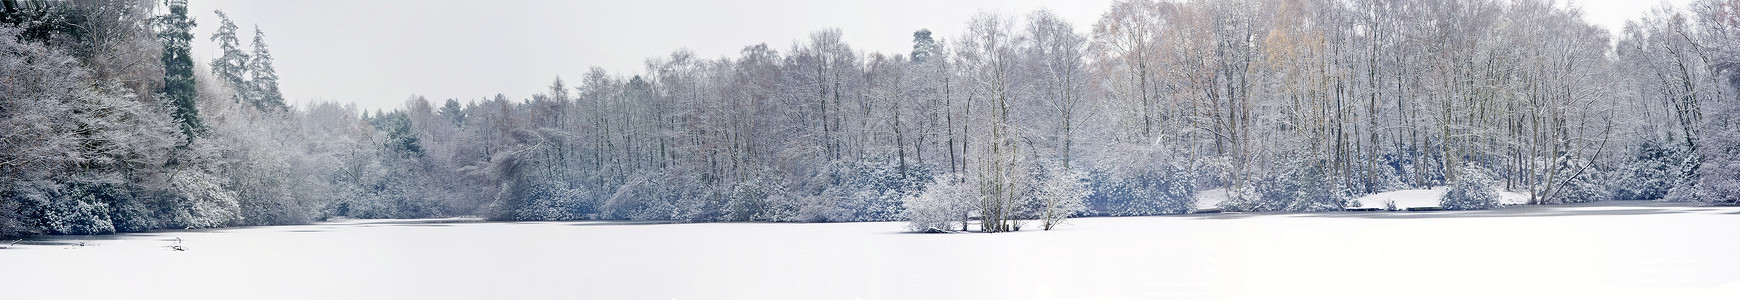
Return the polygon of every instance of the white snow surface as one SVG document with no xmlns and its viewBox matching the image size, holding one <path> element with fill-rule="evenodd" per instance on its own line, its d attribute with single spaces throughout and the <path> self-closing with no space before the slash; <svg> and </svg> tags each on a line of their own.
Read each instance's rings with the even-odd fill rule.
<svg viewBox="0 0 1740 300">
<path fill-rule="evenodd" d="M 1740 208 L 1688 206 L 1650 202 L 1608 202 L 1573 206 L 1523 206 L 1492 211 L 1283 214 L 1230 214 L 1076 219 L 1056 230 L 987 234 L 902 234 L 903 223 L 768 224 L 742 223 L 631 225 L 603 222 L 454 223 L 356 220 L 308 225 L 163 232 L 28 241 L 0 252 L 0 299 L 1733 299 L 1740 289 L 1740 243 L 1730 231 L 1740 228 Z M 167 248 L 179 236 L 186 252 Z"/>
<path fill-rule="evenodd" d="M 1198 191 L 1195 196 L 1197 205 L 1196 209 L 1209 209 L 1218 208 L 1221 203 L 1228 200 L 1229 196 L 1225 188 L 1217 188 L 1208 190 Z"/>
</svg>

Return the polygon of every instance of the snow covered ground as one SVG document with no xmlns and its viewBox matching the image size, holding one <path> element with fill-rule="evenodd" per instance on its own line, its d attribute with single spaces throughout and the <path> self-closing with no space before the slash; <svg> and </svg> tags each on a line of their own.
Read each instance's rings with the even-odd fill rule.
<svg viewBox="0 0 1740 300">
<path fill-rule="evenodd" d="M 1283 214 L 1233 214 L 1077 219 L 1057 230 L 990 234 L 908 234 L 899 223 L 782 224 L 735 223 L 630 225 L 596 222 L 461 223 L 356 220 L 312 225 L 56 238 L 0 249 L 0 299 L 1055 299 L 1731 299 L 1740 292 L 1740 244 L 1731 231 L 1740 227 L 1740 207 L 1686 207 L 1654 202 L 1607 202 L 1566 206 L 1525 206 L 1492 211 Z M 172 239 L 180 238 L 187 251 L 171 251 Z"/>
<path fill-rule="evenodd" d="M 1412 207 L 1440 207 L 1441 198 L 1449 190 L 1445 185 L 1429 189 L 1399 190 L 1363 196 L 1356 199 L 1363 207 L 1372 208 L 1385 208 L 1385 201 L 1395 201 L 1397 209 L 1406 209 Z M 1528 195 L 1526 194 L 1500 190 L 1500 202 L 1506 205 L 1518 205 L 1527 203 Z"/>
</svg>

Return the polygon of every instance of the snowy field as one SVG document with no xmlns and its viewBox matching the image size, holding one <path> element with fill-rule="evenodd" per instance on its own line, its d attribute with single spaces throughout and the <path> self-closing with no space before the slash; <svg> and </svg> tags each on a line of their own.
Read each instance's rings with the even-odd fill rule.
<svg viewBox="0 0 1740 300">
<path fill-rule="evenodd" d="M 1740 208 L 1687 206 L 1650 202 L 1610 202 L 1570 206 L 1518 207 L 1494 211 L 1285 214 L 1210 214 L 1181 216 L 1077 219 L 1057 230 L 990 234 L 901 234 L 902 223 L 784 224 L 624 224 L 593 222 L 467 223 L 428 221 L 350 221 L 301 226 L 262 227 L 31 240 L 0 251 L 0 299 L 1203 299 L 1734 299 L 1740 292 Z M 180 238 L 186 251 L 171 251 L 174 238 Z"/>
</svg>

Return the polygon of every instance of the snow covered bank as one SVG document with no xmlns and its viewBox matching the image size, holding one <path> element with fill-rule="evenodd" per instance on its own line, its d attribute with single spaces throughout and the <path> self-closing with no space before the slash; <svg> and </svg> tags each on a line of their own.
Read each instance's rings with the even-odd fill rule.
<svg viewBox="0 0 1740 300">
<path fill-rule="evenodd" d="M 1230 197 L 1225 188 L 1218 188 L 1214 189 L 1200 191 L 1196 194 L 1197 204 L 1196 208 L 1199 210 L 1208 209 L 1218 209 L 1221 203 L 1227 201 Z"/>
<path fill-rule="evenodd" d="M 1369 195 L 1357 198 L 1364 208 L 1384 208 L 1385 201 L 1395 201 L 1397 209 L 1406 209 L 1412 207 L 1439 207 L 1440 198 L 1448 191 L 1448 187 L 1441 186 L 1428 189 L 1400 190 Z M 1196 195 L 1198 209 L 1205 209 L 1218 208 L 1221 203 L 1227 201 L 1229 196 L 1224 188 L 1218 188 L 1200 191 Z M 1525 194 L 1500 190 L 1500 202 L 1506 205 L 1518 205 L 1527 203 L 1528 196 Z"/>
<path fill-rule="evenodd" d="M 915 299 L 1495 299 L 1728 299 L 1740 289 L 1740 240 L 1724 237 L 1727 229 L 1740 228 L 1740 208 L 1665 206 L 1659 203 L 1609 203 L 1569 207 L 1541 206 L 1467 212 L 1200 215 L 1077 219 L 1055 231 L 996 234 L 906 234 L 901 223 L 774 224 L 740 223 L 625 225 L 599 222 L 444 223 L 355 222 L 92 237 L 87 246 L 39 245 L 0 250 L 0 299 Z M 179 236 L 188 250 L 179 253 L 166 248 Z"/>
<path fill-rule="evenodd" d="M 1448 187 L 1441 186 L 1428 189 L 1401 190 L 1379 193 L 1356 198 L 1365 208 L 1385 208 L 1385 202 L 1394 201 L 1397 209 L 1405 209 L 1413 207 L 1440 207 L 1440 201 L 1444 194 L 1448 191 Z M 1500 190 L 1500 202 L 1505 205 L 1519 205 L 1527 203 L 1528 195 L 1519 193 Z"/>
</svg>

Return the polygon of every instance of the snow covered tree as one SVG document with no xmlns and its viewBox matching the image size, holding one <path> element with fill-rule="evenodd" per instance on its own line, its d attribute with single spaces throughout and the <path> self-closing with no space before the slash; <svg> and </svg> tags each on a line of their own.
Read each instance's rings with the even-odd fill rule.
<svg viewBox="0 0 1740 300">
<path fill-rule="evenodd" d="M 264 33 L 256 25 L 252 43 L 253 51 L 248 65 L 250 77 L 247 88 L 255 93 L 253 103 L 257 109 L 264 111 L 277 111 L 287 109 L 283 97 L 278 85 L 278 77 L 273 66 L 273 59 L 263 39 Z"/>
<path fill-rule="evenodd" d="M 1088 39 L 1076 31 L 1071 24 L 1047 10 L 1038 10 L 1029 15 L 1023 47 L 1026 74 L 1032 78 L 1035 96 L 1030 98 L 1037 101 L 1025 102 L 1022 106 L 1035 108 L 1026 113 L 1033 120 L 1045 120 L 1028 123 L 1043 129 L 1042 140 L 1047 141 L 1037 148 L 1051 150 L 1042 155 L 1058 158 L 1066 169 L 1072 166 L 1074 145 L 1088 106 L 1085 90 L 1089 87 L 1084 48 Z"/>
<path fill-rule="evenodd" d="M 1068 218 L 1086 210 L 1086 198 L 1094 192 L 1087 187 L 1084 174 L 1078 171 L 1074 171 L 1061 167 L 1050 167 L 1047 175 L 1038 185 L 1037 197 L 1042 201 L 1043 206 L 1041 210 L 1042 230 L 1049 230 L 1062 223 Z"/>
<path fill-rule="evenodd" d="M 1441 199 L 1440 206 L 1449 210 L 1477 210 L 1497 208 L 1500 204 L 1499 194 L 1491 179 L 1486 174 L 1484 170 L 1471 166 L 1466 166 L 1458 173 L 1462 174 L 1451 184 L 1449 189 Z"/>
<path fill-rule="evenodd" d="M 968 216 L 972 212 L 974 203 L 978 201 L 979 195 L 976 187 L 970 184 L 958 174 L 947 174 L 937 177 L 927 184 L 922 192 L 902 199 L 904 209 L 901 213 L 902 218 L 908 220 L 907 230 L 921 232 L 954 231 L 958 224 L 959 231 L 966 231 Z"/>
<path fill-rule="evenodd" d="M 213 10 L 220 19 L 220 27 L 209 36 L 210 41 L 217 42 L 222 54 L 209 63 L 209 67 L 212 73 L 222 82 L 229 85 L 234 92 L 234 102 L 247 103 L 253 103 L 255 97 L 252 90 L 247 81 L 250 61 L 249 55 L 242 50 L 237 31 L 238 27 L 220 10 Z"/>
<path fill-rule="evenodd" d="M 194 73 L 194 67 L 191 52 L 192 29 L 197 25 L 195 21 L 187 16 L 187 4 L 185 0 L 165 0 L 169 13 L 152 18 L 157 31 L 156 35 L 162 46 L 161 62 L 165 71 L 163 92 L 168 102 L 174 109 L 172 115 L 181 125 L 182 132 L 189 141 L 204 130 L 195 101 L 197 90 Z"/>
<path fill-rule="evenodd" d="M 1021 222 L 1018 218 L 1029 182 L 1022 144 L 1024 130 L 1016 119 L 1020 96 L 1030 87 L 1017 74 L 1019 63 L 1018 52 L 1019 38 L 1013 31 L 1014 18 L 992 13 L 982 13 L 969 20 L 968 33 L 959 40 L 958 64 L 965 78 L 972 84 L 969 105 L 979 108 L 971 117 L 978 123 L 971 140 L 977 147 L 971 154 L 970 174 L 980 189 L 981 198 L 978 207 L 981 212 L 982 230 L 986 232 L 1002 232 L 1018 230 Z"/>
<path fill-rule="evenodd" d="M 1135 216 L 1190 213 L 1195 207 L 1195 194 L 1198 189 L 1196 182 L 1200 170 L 1163 145 L 1121 144 L 1104 152 L 1090 175 L 1092 193 L 1088 200 L 1090 214 L 1104 216 Z"/>
<path fill-rule="evenodd" d="M 1740 204 L 1740 103 L 1725 104 L 1715 113 L 1706 116 L 1705 132 L 1706 136 L 1696 156 L 1703 158 L 1696 172 L 1697 180 L 1680 193 L 1691 193 L 1678 198 L 1727 205 Z"/>
<path fill-rule="evenodd" d="M 1650 140 L 1645 140 L 1627 154 L 1615 167 L 1610 181 L 1613 198 L 1617 200 L 1647 200 L 1662 199 L 1670 190 L 1684 179 L 1685 171 L 1680 168 L 1685 157 L 1684 151 L 1667 143 Z"/>
</svg>

